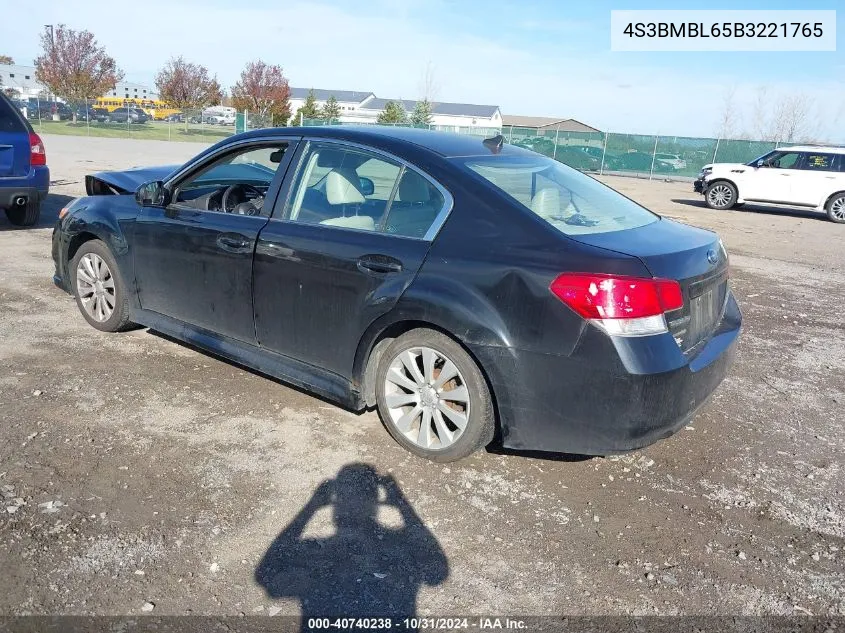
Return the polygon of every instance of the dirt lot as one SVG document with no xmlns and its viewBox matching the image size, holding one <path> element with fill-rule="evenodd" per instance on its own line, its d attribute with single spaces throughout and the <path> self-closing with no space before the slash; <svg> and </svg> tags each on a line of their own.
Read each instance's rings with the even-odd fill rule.
<svg viewBox="0 0 845 633">
<path fill-rule="evenodd" d="M 83 174 L 102 168 L 181 162 L 202 148 L 200 144 L 47 136 L 45 140 L 55 183 L 40 228 L 19 231 L 0 221 L 0 613 L 142 614 L 313 614 L 329 603 L 358 612 L 386 595 L 396 610 L 426 614 L 507 613 L 520 614 L 845 614 L 845 487 L 843 483 L 845 369 L 845 229 L 811 213 L 752 207 L 740 212 L 709 212 L 688 184 L 612 179 L 610 184 L 664 215 L 719 231 L 731 253 L 734 289 L 746 319 L 736 367 L 711 402 L 684 432 L 638 453 L 609 459 L 484 453 L 448 467 L 414 459 L 391 440 L 374 413 L 357 415 L 144 330 L 118 335 L 101 334 L 85 324 L 72 299 L 51 285 L 50 226 L 65 198 L 83 193 Z M 319 484 L 335 479 L 333 498 Z M 340 525 L 335 531 L 329 506 L 333 501 Z"/>
</svg>

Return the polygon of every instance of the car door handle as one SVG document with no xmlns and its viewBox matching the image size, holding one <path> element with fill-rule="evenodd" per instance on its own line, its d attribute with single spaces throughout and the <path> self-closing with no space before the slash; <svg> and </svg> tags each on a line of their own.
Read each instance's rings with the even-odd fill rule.
<svg viewBox="0 0 845 633">
<path fill-rule="evenodd" d="M 401 262 L 393 257 L 382 255 L 366 255 L 358 259 L 357 264 L 358 268 L 364 272 L 368 272 L 380 274 L 396 273 L 401 272 L 403 268 Z"/>
<path fill-rule="evenodd" d="M 248 246 L 252 242 L 241 234 L 229 234 L 223 234 L 218 237 L 217 240 L 218 245 L 225 250 L 233 250 L 231 249 L 239 250 Z"/>
</svg>

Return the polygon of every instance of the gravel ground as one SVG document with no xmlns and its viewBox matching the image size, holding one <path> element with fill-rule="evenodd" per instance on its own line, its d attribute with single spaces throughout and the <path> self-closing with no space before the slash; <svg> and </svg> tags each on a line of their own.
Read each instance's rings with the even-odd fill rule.
<svg viewBox="0 0 845 633">
<path fill-rule="evenodd" d="M 0 221 L 0 614 L 309 614 L 329 607 L 349 614 L 387 603 L 396 612 L 431 614 L 845 614 L 845 491 L 843 475 L 845 380 L 845 332 L 841 317 L 845 291 L 845 229 L 811 213 L 750 206 L 741 212 L 709 212 L 688 184 L 611 178 L 609 184 L 664 215 L 719 231 L 731 253 L 733 285 L 746 323 L 735 368 L 703 412 L 678 435 L 637 453 L 613 458 L 482 453 L 446 467 L 414 459 L 391 440 L 374 413 L 352 414 L 301 392 L 144 330 L 117 335 L 101 334 L 85 324 L 72 299 L 51 285 L 50 225 L 67 197 L 84 193 L 83 176 L 93 170 L 185 161 L 204 146 L 194 144 L 47 136 L 45 140 L 54 182 L 41 227 L 19 231 Z"/>
</svg>

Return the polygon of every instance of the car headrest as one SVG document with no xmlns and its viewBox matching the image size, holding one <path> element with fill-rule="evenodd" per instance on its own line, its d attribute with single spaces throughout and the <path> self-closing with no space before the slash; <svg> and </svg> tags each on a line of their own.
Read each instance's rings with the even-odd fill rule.
<svg viewBox="0 0 845 633">
<path fill-rule="evenodd" d="M 340 217 L 327 219 L 320 222 L 320 224 L 325 225 L 374 231 L 375 229 L 375 224 L 373 218 L 369 216 L 356 216 Z"/>
<path fill-rule="evenodd" d="M 533 197 L 531 201 L 531 210 L 539 216 L 545 218 L 554 217 L 560 215 L 561 210 L 560 191 L 556 188 L 541 188 Z"/>
<path fill-rule="evenodd" d="M 347 173 L 334 169 L 327 174 L 326 179 L 326 194 L 329 205 L 348 204 L 360 204 L 366 200 L 355 184 L 359 177 L 353 173 Z"/>
<path fill-rule="evenodd" d="M 406 202 L 427 202 L 431 199 L 430 184 L 421 176 L 412 171 L 406 171 L 402 178 L 399 185 L 398 196 L 398 200 Z"/>
<path fill-rule="evenodd" d="M 347 156 L 346 151 L 329 148 L 320 148 L 317 158 L 317 164 L 319 167 L 330 168 L 338 168 L 342 167 Z"/>
</svg>

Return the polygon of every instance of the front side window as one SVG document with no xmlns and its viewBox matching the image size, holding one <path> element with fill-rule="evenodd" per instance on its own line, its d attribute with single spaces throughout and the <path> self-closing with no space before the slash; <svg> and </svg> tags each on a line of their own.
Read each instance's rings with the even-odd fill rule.
<svg viewBox="0 0 845 633">
<path fill-rule="evenodd" d="M 798 165 L 801 154 L 799 152 L 781 151 L 776 150 L 767 154 L 756 161 L 753 165 L 767 168 L 796 169 Z"/>
<path fill-rule="evenodd" d="M 424 238 L 445 205 L 444 195 L 426 178 L 414 170 L 382 155 L 334 143 L 313 142 L 304 154 L 285 218 L 295 222 L 387 233 L 403 237 Z"/>
<path fill-rule="evenodd" d="M 171 205 L 176 207 L 248 215 L 270 215 L 270 209 L 264 207 L 264 199 L 288 147 L 288 143 L 275 143 L 266 145 L 245 147 L 224 155 L 178 184 L 174 188 Z"/>
<path fill-rule="evenodd" d="M 832 154 L 814 153 L 806 153 L 802 165 L 802 169 L 810 171 L 834 171 L 835 169 L 836 156 Z"/>
<path fill-rule="evenodd" d="M 594 179 L 551 159 L 540 156 L 480 156 L 454 160 L 471 173 L 481 177 L 488 183 L 506 194 L 561 232 L 568 235 L 602 233 L 636 228 L 658 221 L 658 216 Z"/>
</svg>

